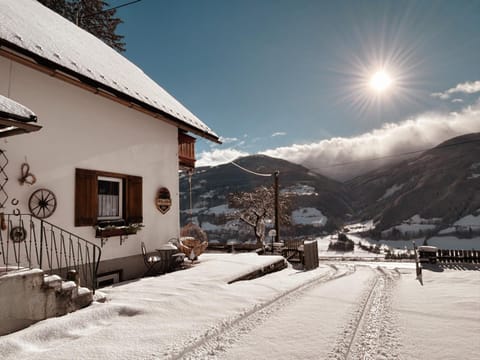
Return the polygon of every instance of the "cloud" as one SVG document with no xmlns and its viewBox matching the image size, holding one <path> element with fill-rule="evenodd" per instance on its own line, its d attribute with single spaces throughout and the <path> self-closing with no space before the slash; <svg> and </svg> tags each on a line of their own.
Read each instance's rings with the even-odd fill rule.
<svg viewBox="0 0 480 360">
<path fill-rule="evenodd" d="M 451 102 L 454 103 L 463 103 L 464 101 L 463 99 L 455 98 L 456 99 L 452 99 Z"/>
<path fill-rule="evenodd" d="M 227 163 L 237 158 L 249 155 L 248 153 L 231 148 L 225 149 L 215 149 L 211 151 L 205 151 L 201 152 L 198 156 L 198 160 L 196 162 L 196 166 L 200 167 L 201 166 L 215 166 L 220 164 Z"/>
<path fill-rule="evenodd" d="M 449 99 L 452 94 L 457 93 L 473 94 L 474 93 L 480 92 L 480 81 L 475 81 L 473 82 L 467 82 L 459 84 L 458 84 L 453 88 L 451 88 L 443 92 L 436 92 L 431 94 L 432 97 L 436 97 L 442 99 Z"/>
<path fill-rule="evenodd" d="M 238 141 L 238 138 L 234 137 L 224 137 L 220 136 L 219 140 L 224 144 L 232 143 Z"/>
<path fill-rule="evenodd" d="M 403 159 L 394 155 L 430 148 L 450 138 L 460 135 L 473 132 L 480 132 L 480 102 L 475 105 L 467 107 L 460 112 L 447 114 L 431 113 L 426 113 L 399 123 L 386 124 L 379 128 L 355 137 L 347 138 L 334 138 L 304 145 L 295 145 L 268 150 L 261 153 L 270 156 L 280 158 L 303 165 L 319 173 L 342 181 L 352 178 L 393 160 Z"/>
<path fill-rule="evenodd" d="M 284 136 L 288 133 L 284 132 L 274 132 L 271 136 L 271 137 Z"/>
</svg>

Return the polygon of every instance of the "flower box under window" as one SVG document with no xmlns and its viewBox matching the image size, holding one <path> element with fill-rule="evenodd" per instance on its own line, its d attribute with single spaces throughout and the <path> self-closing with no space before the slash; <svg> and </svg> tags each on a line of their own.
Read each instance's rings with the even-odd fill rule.
<svg viewBox="0 0 480 360">
<path fill-rule="evenodd" d="M 122 236 L 133 235 L 137 233 L 143 226 L 142 224 L 135 224 L 125 225 L 120 222 L 115 223 L 115 222 L 104 223 L 100 222 L 96 227 L 96 232 L 95 236 L 98 238 L 104 238 L 118 236 Z"/>
</svg>

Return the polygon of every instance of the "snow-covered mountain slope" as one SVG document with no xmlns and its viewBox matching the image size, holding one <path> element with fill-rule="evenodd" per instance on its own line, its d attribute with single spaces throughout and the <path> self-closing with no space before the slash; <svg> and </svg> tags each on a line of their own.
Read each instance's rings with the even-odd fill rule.
<svg viewBox="0 0 480 360">
<path fill-rule="evenodd" d="M 295 235 L 312 234 L 333 230 L 335 226 L 355 220 L 373 220 L 378 235 L 396 232 L 402 236 L 407 233 L 413 236 L 413 229 L 421 229 L 423 236 L 453 227 L 457 233 L 459 219 L 478 216 L 480 212 L 480 133 L 474 133 L 451 139 L 430 150 L 395 164 L 382 167 L 343 184 L 313 172 L 302 166 L 290 162 L 261 155 L 250 156 L 236 160 L 239 165 L 256 173 L 271 174 L 276 170 L 280 171 L 280 192 L 293 198 L 292 220 L 295 226 L 290 232 Z M 208 223 L 209 228 L 219 233 L 234 209 L 228 209 L 228 195 L 233 192 L 250 191 L 261 185 L 271 186 L 274 181 L 273 176 L 262 177 L 244 171 L 230 163 L 214 167 L 198 168 L 192 179 L 192 214 L 198 222 Z M 180 196 L 183 222 L 188 221 L 190 197 L 188 177 L 182 176 L 180 184 Z M 230 222 L 228 227 L 232 238 L 240 229 L 235 224 Z M 460 231 L 471 231 L 468 227 Z M 310 232 L 304 232 L 308 226 Z M 480 231 L 474 226 L 473 231 Z"/>
<path fill-rule="evenodd" d="M 401 224 L 415 216 L 425 219 L 438 219 L 437 224 L 441 227 L 449 227 L 459 219 L 469 215 L 475 215 L 480 207 L 480 133 L 474 133 L 451 139 L 416 157 L 399 163 L 381 168 L 358 177 L 346 183 L 353 201 L 352 205 L 360 218 L 376 220 L 378 230 L 384 230 L 396 225 Z"/>
<path fill-rule="evenodd" d="M 235 160 L 241 166 L 258 174 L 272 174 L 276 171 L 280 171 L 279 180 L 280 193 L 290 197 L 293 202 L 293 223 L 298 227 L 313 227 L 317 229 L 326 225 L 331 226 L 346 218 L 351 211 L 349 197 L 343 184 L 312 172 L 302 166 L 291 163 L 287 161 L 262 155 L 254 155 Z M 197 169 L 191 180 L 192 213 L 198 223 L 208 223 L 210 231 L 220 231 L 219 227 L 212 226 L 226 224 L 228 215 L 234 210 L 228 208 L 228 195 L 234 192 L 251 191 L 260 186 L 272 186 L 274 182 L 274 176 L 260 176 L 244 171 L 230 163 L 214 167 L 202 168 Z M 180 197 L 182 213 L 182 222 L 189 221 L 190 205 L 190 186 L 188 176 L 183 175 L 180 181 Z"/>
</svg>

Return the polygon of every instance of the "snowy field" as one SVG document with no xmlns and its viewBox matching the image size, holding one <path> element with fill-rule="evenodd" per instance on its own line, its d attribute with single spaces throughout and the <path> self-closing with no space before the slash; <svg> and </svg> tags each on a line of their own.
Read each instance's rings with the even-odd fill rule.
<svg viewBox="0 0 480 360">
<path fill-rule="evenodd" d="M 474 359 L 480 352 L 480 272 L 476 268 L 457 267 L 423 271 L 423 287 L 415 278 L 414 263 L 350 262 L 329 262 L 312 271 L 301 271 L 290 268 L 253 280 L 237 282 L 227 285 L 229 281 L 253 270 L 267 266 L 278 260 L 278 256 L 259 256 L 255 254 L 206 254 L 189 269 L 168 274 L 119 284 L 102 289 L 108 300 L 63 317 L 45 320 L 23 330 L 0 338 L 0 359 L 6 359 L 304 359 Z"/>
</svg>

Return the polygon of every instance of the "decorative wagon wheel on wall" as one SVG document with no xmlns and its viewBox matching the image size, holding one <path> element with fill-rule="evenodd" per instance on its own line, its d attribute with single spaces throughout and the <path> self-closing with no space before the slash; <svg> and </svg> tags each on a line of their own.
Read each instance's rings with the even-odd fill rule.
<svg viewBox="0 0 480 360">
<path fill-rule="evenodd" d="M 38 189 L 30 195 L 29 204 L 29 209 L 32 215 L 40 219 L 47 218 L 53 214 L 56 209 L 57 203 L 56 197 L 53 192 L 47 189 Z"/>
</svg>

